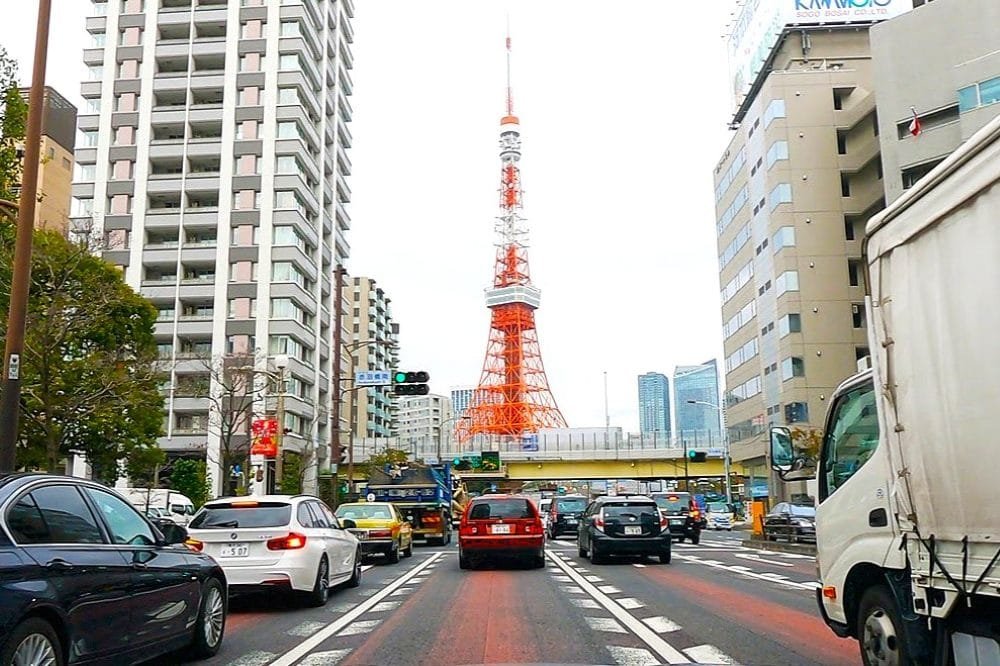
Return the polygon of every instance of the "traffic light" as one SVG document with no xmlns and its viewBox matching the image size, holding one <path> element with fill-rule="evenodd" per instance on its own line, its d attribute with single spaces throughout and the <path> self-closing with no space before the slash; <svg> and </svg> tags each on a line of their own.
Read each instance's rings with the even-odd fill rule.
<svg viewBox="0 0 1000 666">
<path fill-rule="evenodd" d="M 398 371 L 393 374 L 393 384 L 392 389 L 394 394 L 398 396 L 411 396 L 426 395 L 430 392 L 427 383 L 429 380 L 429 375 L 426 371 L 408 372 Z"/>
<path fill-rule="evenodd" d="M 336 464 L 341 465 L 347 465 L 348 448 L 338 443 L 335 450 L 334 455 L 334 460 Z"/>
<path fill-rule="evenodd" d="M 694 450 L 688 452 L 688 458 L 690 462 L 701 463 L 705 462 L 707 457 L 706 452 L 702 451 L 692 451 Z"/>
</svg>

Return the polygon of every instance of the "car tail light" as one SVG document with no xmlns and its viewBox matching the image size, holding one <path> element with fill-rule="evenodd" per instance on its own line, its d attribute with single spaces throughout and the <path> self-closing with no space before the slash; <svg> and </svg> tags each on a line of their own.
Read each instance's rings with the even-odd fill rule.
<svg viewBox="0 0 1000 666">
<path fill-rule="evenodd" d="M 441 524 L 441 519 L 440 515 L 436 514 L 426 514 L 421 517 L 423 524 L 427 525 L 436 524 Z"/>
<path fill-rule="evenodd" d="M 288 536 L 272 539 L 266 542 L 268 550 L 293 550 L 303 548 L 307 540 L 305 535 L 294 533 L 290 533 Z"/>
<path fill-rule="evenodd" d="M 188 538 L 185 542 L 185 546 L 191 550 L 195 552 L 202 552 L 204 547 L 204 543 L 196 539 L 192 538 Z"/>
<path fill-rule="evenodd" d="M 460 524 L 459 529 L 459 535 L 474 535 L 478 533 L 477 527 L 466 523 L 464 524 Z"/>
<path fill-rule="evenodd" d="M 598 513 L 595 518 L 594 522 L 595 528 L 602 532 L 604 531 L 605 522 L 603 518 L 603 513 Z"/>
<path fill-rule="evenodd" d="M 661 513 L 659 513 L 660 518 L 659 523 L 661 530 L 668 527 L 668 520 L 665 514 Z"/>
<path fill-rule="evenodd" d="M 392 535 L 392 531 L 389 529 L 373 529 L 368 532 L 369 538 L 390 538 Z"/>
</svg>

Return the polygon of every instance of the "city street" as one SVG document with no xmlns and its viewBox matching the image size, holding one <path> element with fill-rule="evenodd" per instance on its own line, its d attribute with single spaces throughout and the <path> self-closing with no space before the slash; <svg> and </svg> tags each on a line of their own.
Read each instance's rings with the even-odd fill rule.
<svg viewBox="0 0 1000 666">
<path fill-rule="evenodd" d="M 666 566 L 654 560 L 623 559 L 595 567 L 578 556 L 574 542 L 568 538 L 549 543 L 547 568 L 535 571 L 514 563 L 485 564 L 472 571 L 459 570 L 456 546 L 416 548 L 413 558 L 395 566 L 372 562 L 359 589 L 336 591 L 323 609 L 304 609 L 269 596 L 248 597 L 233 602 L 222 650 L 210 664 L 234 666 L 469 664 L 505 663 L 618 664 L 622 666 L 668 663 L 807 665 L 859 664 L 856 644 L 836 638 L 819 619 L 814 601 L 815 560 L 809 556 L 759 551 L 740 546 L 745 532 L 705 533 L 699 545 L 676 544 L 672 563 Z"/>
</svg>

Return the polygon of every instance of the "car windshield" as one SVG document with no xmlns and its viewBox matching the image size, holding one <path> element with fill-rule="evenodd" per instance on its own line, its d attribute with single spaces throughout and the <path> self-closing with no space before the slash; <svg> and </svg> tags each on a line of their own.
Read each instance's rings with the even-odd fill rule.
<svg viewBox="0 0 1000 666">
<path fill-rule="evenodd" d="M 723 502 L 712 502 L 707 504 L 707 511 L 713 513 L 729 513 L 729 508 L 727 504 Z"/>
<path fill-rule="evenodd" d="M 657 519 L 659 514 L 655 504 L 647 503 L 641 504 L 608 504 L 603 507 L 603 513 L 605 520 L 609 520 L 616 521 L 634 519 L 642 521 L 647 520 Z"/>
<path fill-rule="evenodd" d="M 260 528 L 277 527 L 289 525 L 291 517 L 291 506 L 286 503 L 249 503 L 245 505 L 225 503 L 221 504 L 206 505 L 193 519 L 190 525 L 190 529 Z"/>
<path fill-rule="evenodd" d="M 364 519 L 373 519 L 388 520 L 393 518 L 389 507 L 376 505 L 348 505 L 339 507 L 334 514 L 339 518 L 355 520 Z"/>
<path fill-rule="evenodd" d="M 565 498 L 556 501 L 556 507 L 558 512 L 582 512 L 586 507 L 587 501 L 583 498 Z"/>
<path fill-rule="evenodd" d="M 665 511 L 681 511 L 689 509 L 690 497 L 687 493 L 674 493 L 654 496 L 654 500 L 658 508 Z"/>
<path fill-rule="evenodd" d="M 469 519 L 473 520 L 494 519 L 513 519 L 532 518 L 533 514 L 530 504 L 527 500 L 518 498 L 513 499 L 497 499 L 473 502 L 469 510 Z"/>
<path fill-rule="evenodd" d="M 815 517 L 816 513 L 815 507 L 803 505 L 790 505 L 790 513 L 793 515 L 803 517 Z"/>
</svg>

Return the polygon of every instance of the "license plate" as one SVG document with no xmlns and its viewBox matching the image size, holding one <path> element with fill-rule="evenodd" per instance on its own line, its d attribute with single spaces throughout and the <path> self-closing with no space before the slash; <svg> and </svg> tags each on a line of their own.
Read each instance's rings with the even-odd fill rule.
<svg viewBox="0 0 1000 666">
<path fill-rule="evenodd" d="M 680 525 L 684 523 L 684 519 L 672 519 L 668 521 L 670 525 Z"/>
<path fill-rule="evenodd" d="M 577 519 L 575 518 L 569 518 L 564 521 L 568 524 L 577 524 Z"/>
<path fill-rule="evenodd" d="M 491 526 L 491 534 L 511 534 L 511 526 L 506 524 L 500 524 Z"/>
<path fill-rule="evenodd" d="M 641 526 L 625 526 L 625 535 L 641 535 L 642 531 Z"/>
<path fill-rule="evenodd" d="M 231 543 L 223 545 L 220 552 L 220 557 L 247 557 L 249 554 L 249 544 L 245 543 Z"/>
</svg>

